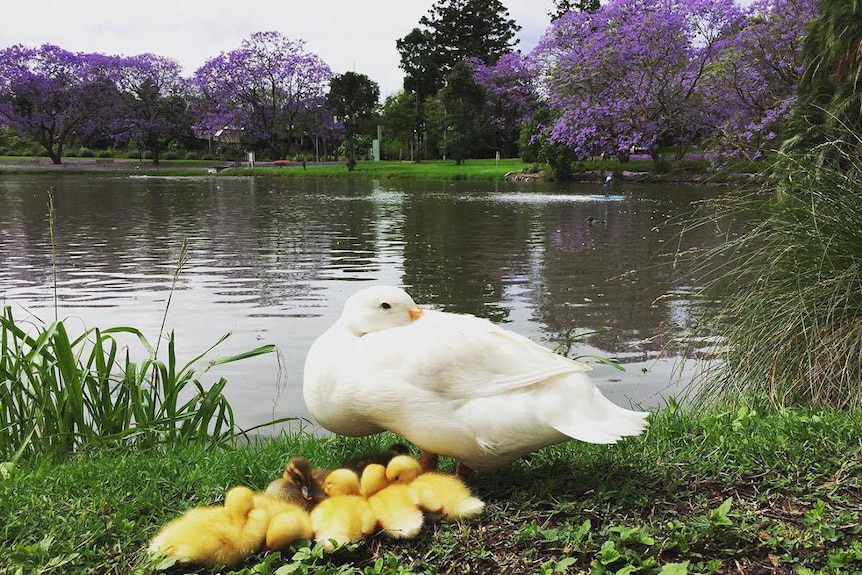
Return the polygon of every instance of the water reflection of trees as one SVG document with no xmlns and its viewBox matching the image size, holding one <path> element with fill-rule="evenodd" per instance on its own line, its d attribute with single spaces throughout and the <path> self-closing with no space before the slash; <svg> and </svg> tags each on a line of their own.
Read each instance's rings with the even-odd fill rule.
<svg viewBox="0 0 862 575">
<path fill-rule="evenodd" d="M 505 287 L 515 278 L 530 272 L 529 213 L 527 209 L 505 205 L 497 202 L 465 201 L 453 196 L 438 196 L 432 198 L 414 197 L 404 206 L 404 281 L 417 301 L 437 304 L 445 311 L 478 315 L 496 321 L 505 321 L 510 309 L 504 299 Z"/>
<path fill-rule="evenodd" d="M 673 242 L 678 229 L 667 224 L 670 218 L 687 209 L 686 204 L 646 204 L 635 208 L 627 204 L 604 204 L 565 207 L 547 211 L 545 218 L 548 228 L 545 240 L 542 299 L 536 311 L 538 318 L 552 334 L 565 334 L 570 330 L 599 332 L 587 338 L 589 344 L 626 360 L 641 361 L 662 352 L 676 354 L 672 344 L 681 326 L 691 320 L 686 295 L 686 280 L 672 264 L 671 253 L 680 247 Z M 712 238 L 688 236 L 687 242 L 710 242 Z"/>
<path fill-rule="evenodd" d="M 14 179 L 5 181 L 0 193 L 2 203 L 0 247 L 8 264 L 2 272 L 2 285 L 47 285 L 51 271 L 50 229 L 47 218 L 47 189 L 53 190 L 56 207 L 58 279 L 69 297 L 134 297 L 134 292 L 167 290 L 183 239 L 189 240 L 189 261 L 178 288 L 201 290 L 202 304 L 241 302 L 246 306 L 271 308 L 267 313 L 310 313 L 302 304 L 333 281 L 356 282 L 389 277 L 400 278 L 419 302 L 455 312 L 471 313 L 498 321 L 512 321 L 513 310 L 529 307 L 534 321 L 553 340 L 572 330 L 608 330 L 591 337 L 588 342 L 609 353 L 640 359 L 640 355 L 657 353 L 670 342 L 661 329 L 689 321 L 685 293 L 685 277 L 655 256 L 673 241 L 675 229 L 659 225 L 683 209 L 687 201 L 667 200 L 667 195 L 645 202 L 585 202 L 527 199 L 514 202 L 503 201 L 485 186 L 430 183 L 387 184 L 358 180 L 335 182 L 320 180 L 107 178 L 53 177 L 16 187 Z M 709 243 L 712 238 L 688 236 L 689 243 Z"/>
</svg>

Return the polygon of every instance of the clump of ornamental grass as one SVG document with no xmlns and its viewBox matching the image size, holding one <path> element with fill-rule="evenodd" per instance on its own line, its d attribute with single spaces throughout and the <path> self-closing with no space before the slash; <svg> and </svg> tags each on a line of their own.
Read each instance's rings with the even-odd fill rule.
<svg viewBox="0 0 862 575">
<path fill-rule="evenodd" d="M 702 342 L 704 336 L 715 337 L 720 361 L 698 380 L 698 397 L 706 403 L 756 395 L 776 407 L 798 404 L 844 408 L 862 408 L 862 207 L 862 167 L 859 158 L 834 142 L 802 153 L 779 155 L 761 189 L 741 195 L 726 195 L 712 202 L 714 216 L 688 221 L 690 226 L 710 225 L 725 238 L 719 245 L 696 254 L 693 258 L 695 273 L 700 279 L 705 303 L 696 340 Z"/>
</svg>

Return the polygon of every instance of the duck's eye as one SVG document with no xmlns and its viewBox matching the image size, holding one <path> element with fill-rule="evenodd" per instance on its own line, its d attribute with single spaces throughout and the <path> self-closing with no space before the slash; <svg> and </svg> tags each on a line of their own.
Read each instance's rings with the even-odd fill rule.
<svg viewBox="0 0 862 575">
<path fill-rule="evenodd" d="M 387 310 L 391 309 L 392 305 L 386 302 L 384 302 L 380 304 L 380 306 L 383 310 Z"/>
</svg>

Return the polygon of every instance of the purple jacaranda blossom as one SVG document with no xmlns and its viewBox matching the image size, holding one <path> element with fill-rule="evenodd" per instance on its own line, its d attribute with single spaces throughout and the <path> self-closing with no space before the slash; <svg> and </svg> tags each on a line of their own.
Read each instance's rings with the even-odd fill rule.
<svg viewBox="0 0 862 575">
<path fill-rule="evenodd" d="M 55 164 L 60 164 L 64 146 L 75 135 L 84 136 L 100 123 L 97 119 L 105 114 L 116 95 L 113 85 L 92 66 L 100 57 L 96 55 L 69 52 L 59 47 L 47 44 L 37 48 L 15 45 L 0 51 L 0 123 L 7 125 L 23 136 L 28 137 L 42 145 Z"/>
<path fill-rule="evenodd" d="M 682 149 L 712 123 L 699 89 L 718 43 L 738 29 L 742 22 L 742 12 L 732 0 L 613 0 L 594 13 L 570 12 L 555 20 L 530 56 L 541 70 L 541 89 L 557 119 L 549 134 L 551 141 L 572 146 L 580 158 L 604 153 L 625 156 L 634 148 L 656 149 L 660 142 L 672 140 Z"/>
<path fill-rule="evenodd" d="M 523 122 L 531 117 L 537 108 L 538 99 L 535 84 L 535 72 L 525 57 L 519 51 L 503 55 L 494 65 L 488 65 L 477 59 L 470 60 L 474 71 L 474 81 L 484 89 L 486 100 L 486 112 L 504 157 L 510 157 L 514 150 Z"/>
<path fill-rule="evenodd" d="M 209 60 L 194 73 L 194 83 L 203 103 L 203 118 L 198 126 L 199 130 L 213 132 L 228 127 L 241 131 L 249 144 L 261 143 L 270 149 L 274 158 L 286 157 L 295 138 L 301 134 L 319 131 L 319 126 L 313 124 L 320 120 L 316 112 L 325 100 L 325 93 L 332 75 L 329 66 L 317 55 L 306 51 L 303 41 L 289 39 L 277 32 L 257 32 L 242 42 L 239 48 L 221 54 Z"/>
</svg>

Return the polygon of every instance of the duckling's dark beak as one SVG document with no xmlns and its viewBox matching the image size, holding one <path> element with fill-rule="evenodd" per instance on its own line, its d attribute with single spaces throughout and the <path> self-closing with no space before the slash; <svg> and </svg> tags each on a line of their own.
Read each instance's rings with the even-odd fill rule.
<svg viewBox="0 0 862 575">
<path fill-rule="evenodd" d="M 408 310 L 409 315 L 412 322 L 418 319 L 424 314 L 424 310 L 420 307 L 417 306 Z"/>
<path fill-rule="evenodd" d="M 308 486 L 303 485 L 300 489 L 302 496 L 307 500 L 311 500 L 312 496 L 310 495 Z"/>
</svg>

